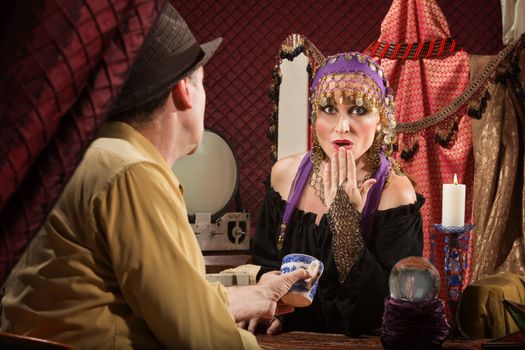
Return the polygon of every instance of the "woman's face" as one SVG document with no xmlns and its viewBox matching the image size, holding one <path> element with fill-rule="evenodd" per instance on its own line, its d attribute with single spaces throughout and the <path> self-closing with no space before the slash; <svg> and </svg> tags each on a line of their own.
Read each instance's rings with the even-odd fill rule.
<svg viewBox="0 0 525 350">
<path fill-rule="evenodd" d="M 372 145 L 380 119 L 379 111 L 374 107 L 358 106 L 353 103 L 349 104 L 345 103 L 337 103 L 329 101 L 326 105 L 320 106 L 317 112 L 316 128 L 316 132 L 319 143 L 326 155 L 329 156 L 341 147 L 351 150 L 357 163 L 365 153 Z"/>
</svg>

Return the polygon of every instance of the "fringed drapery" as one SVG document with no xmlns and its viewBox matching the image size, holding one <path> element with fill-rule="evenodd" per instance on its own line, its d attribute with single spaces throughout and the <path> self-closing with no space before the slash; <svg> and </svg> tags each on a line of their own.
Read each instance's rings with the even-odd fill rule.
<svg viewBox="0 0 525 350">
<path fill-rule="evenodd" d="M 525 276 L 525 200 L 524 176 L 525 172 L 525 92 L 525 35 L 520 40 L 510 45 L 513 49 L 505 57 L 504 61 L 497 68 L 494 81 L 490 86 L 491 98 L 483 118 L 473 124 L 473 139 L 475 164 L 474 199 L 473 209 L 477 232 L 473 253 L 474 259 L 472 279 L 477 280 L 492 274 L 502 272 L 511 272 Z"/>
</svg>

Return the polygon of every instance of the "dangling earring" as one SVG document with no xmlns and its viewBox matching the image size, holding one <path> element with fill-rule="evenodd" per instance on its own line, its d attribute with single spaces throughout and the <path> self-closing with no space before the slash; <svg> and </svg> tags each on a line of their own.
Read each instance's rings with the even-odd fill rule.
<svg viewBox="0 0 525 350">
<path fill-rule="evenodd" d="M 321 174 L 321 165 L 324 158 L 324 152 L 321 147 L 317 138 L 316 134 L 315 123 L 316 119 L 316 115 L 312 113 L 312 137 L 313 143 L 312 150 L 310 155 L 310 159 L 313 165 L 313 171 L 309 180 L 309 184 L 314 190 L 315 195 L 320 199 L 323 204 L 325 203 L 324 199 L 323 180 Z"/>
<path fill-rule="evenodd" d="M 380 130 L 375 132 L 375 134 L 373 143 L 367 152 L 368 164 L 371 169 L 371 173 L 373 174 L 379 167 L 380 163 L 380 154 L 382 146 L 382 134 Z"/>
</svg>

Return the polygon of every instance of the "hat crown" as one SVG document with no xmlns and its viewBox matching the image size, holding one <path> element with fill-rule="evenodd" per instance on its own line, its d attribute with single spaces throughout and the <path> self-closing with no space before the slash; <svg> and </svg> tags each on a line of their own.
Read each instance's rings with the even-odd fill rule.
<svg viewBox="0 0 525 350">
<path fill-rule="evenodd" d="M 140 72 L 147 70 L 152 63 L 165 60 L 169 57 L 193 51 L 193 55 L 188 55 L 189 61 L 186 65 L 191 65 L 200 51 L 199 46 L 194 36 L 185 21 L 176 9 L 168 3 L 167 3 L 154 26 L 150 31 L 132 69 Z"/>
<path fill-rule="evenodd" d="M 222 37 L 203 44 L 199 44 L 184 19 L 170 4 L 166 3 L 153 26 L 150 30 L 136 59 L 131 68 L 129 76 L 112 111 L 122 113 L 161 95 L 208 61 L 222 42 Z"/>
</svg>

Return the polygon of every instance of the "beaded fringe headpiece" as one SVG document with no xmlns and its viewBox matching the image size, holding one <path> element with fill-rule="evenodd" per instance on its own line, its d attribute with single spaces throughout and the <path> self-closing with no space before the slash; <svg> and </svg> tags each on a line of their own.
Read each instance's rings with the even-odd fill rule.
<svg viewBox="0 0 525 350">
<path fill-rule="evenodd" d="M 327 57 L 319 66 L 312 80 L 310 91 L 310 115 L 312 123 L 312 152 L 310 157 L 313 164 L 313 173 L 309 185 L 314 188 L 315 194 L 324 204 L 324 194 L 320 169 L 322 160 L 326 157 L 317 139 L 316 128 L 317 112 L 320 106 L 324 106 L 328 103 L 343 102 L 369 108 L 377 108 L 380 115 L 381 130 L 376 136 L 373 144 L 368 153 L 369 164 L 373 173 L 379 165 L 379 153 L 383 150 L 387 157 L 391 156 L 396 139 L 396 127 L 393 91 L 389 86 L 382 70 L 369 56 L 354 52 L 347 52 Z M 395 165 L 396 172 L 400 171 Z"/>
<path fill-rule="evenodd" d="M 395 110 L 393 92 L 385 78 L 382 69 L 368 56 L 355 52 L 348 52 L 327 57 L 324 63 L 317 70 L 311 83 L 311 112 L 312 124 L 315 128 L 318 107 L 331 103 L 349 103 L 370 108 L 377 108 L 381 117 L 382 144 L 387 155 L 391 153 L 393 144 L 396 138 L 396 131 Z M 313 139 L 317 138 L 314 132 Z"/>
</svg>

